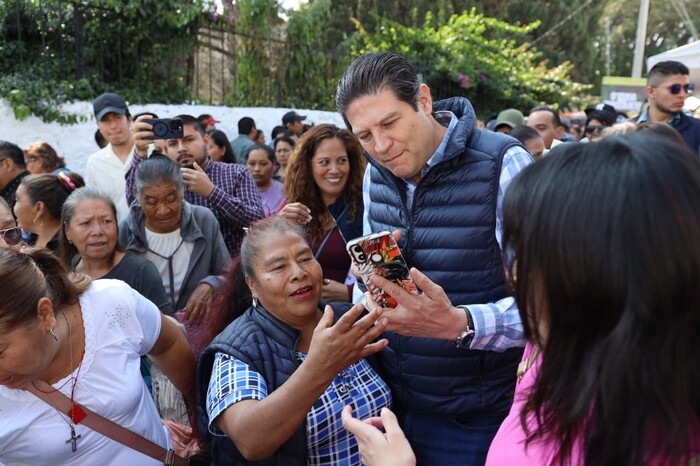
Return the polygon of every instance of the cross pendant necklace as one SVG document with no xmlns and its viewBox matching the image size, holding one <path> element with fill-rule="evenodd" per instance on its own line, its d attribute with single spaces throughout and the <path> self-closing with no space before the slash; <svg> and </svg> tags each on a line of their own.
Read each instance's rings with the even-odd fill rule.
<svg viewBox="0 0 700 466">
<path fill-rule="evenodd" d="M 64 444 L 71 444 L 71 449 L 74 454 L 77 450 L 77 441 L 82 438 L 82 435 L 76 435 L 75 429 L 73 425 L 70 425 L 71 435 L 70 439 L 66 440 Z"/>
</svg>

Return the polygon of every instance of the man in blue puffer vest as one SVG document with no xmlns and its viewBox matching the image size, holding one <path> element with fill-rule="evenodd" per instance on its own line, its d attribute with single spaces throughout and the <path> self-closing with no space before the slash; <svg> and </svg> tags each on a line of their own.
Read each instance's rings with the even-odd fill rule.
<svg viewBox="0 0 700 466">
<path fill-rule="evenodd" d="M 365 234 L 385 230 L 400 232 L 399 246 L 412 269 L 411 275 L 423 294 L 410 297 L 377 278 L 377 284 L 395 292 L 399 307 L 384 312 L 389 321 L 389 345 L 382 354 L 397 413 L 420 465 L 483 465 L 490 442 L 510 408 L 518 365 L 525 342 L 517 306 L 506 291 L 501 270 L 501 210 L 503 195 L 511 180 L 533 159 L 513 137 L 475 128 L 476 115 L 467 98 L 454 98 L 433 103 L 428 87 L 403 56 L 387 52 L 365 54 L 352 63 L 337 86 L 336 106 L 351 131 L 360 139 L 369 162 L 363 186 L 365 205 Z"/>
</svg>

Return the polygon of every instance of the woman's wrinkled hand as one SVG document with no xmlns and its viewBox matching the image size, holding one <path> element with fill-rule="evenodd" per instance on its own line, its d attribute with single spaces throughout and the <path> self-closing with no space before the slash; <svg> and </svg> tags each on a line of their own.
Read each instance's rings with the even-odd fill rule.
<svg viewBox="0 0 700 466">
<path fill-rule="evenodd" d="M 195 289 L 187 303 L 184 310 L 184 315 L 185 323 L 189 325 L 195 325 L 202 321 L 202 320 L 211 309 L 213 298 L 213 288 L 204 282 Z"/>
<path fill-rule="evenodd" d="M 310 209 L 305 205 L 301 203 L 297 202 L 295 203 L 291 203 L 284 206 L 277 215 L 279 215 L 292 222 L 304 225 L 311 221 L 312 218 Z"/>
<path fill-rule="evenodd" d="M 334 312 L 330 306 L 326 306 L 324 313 L 314 331 L 307 357 L 305 361 L 313 370 L 317 370 L 325 376 L 337 374 L 350 365 L 364 358 L 385 348 L 388 343 L 387 339 L 376 340 L 384 330 L 387 322 L 382 316 L 383 308 L 377 308 L 358 320 L 364 309 L 363 304 L 356 304 L 333 325 L 333 318 Z"/>
</svg>

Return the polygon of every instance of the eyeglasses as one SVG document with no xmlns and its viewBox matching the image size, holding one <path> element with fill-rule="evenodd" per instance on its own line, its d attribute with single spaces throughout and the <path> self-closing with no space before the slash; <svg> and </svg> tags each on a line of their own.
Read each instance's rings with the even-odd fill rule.
<svg viewBox="0 0 700 466">
<path fill-rule="evenodd" d="M 695 89 L 695 85 L 691 83 L 686 84 L 682 85 L 677 83 L 669 86 L 653 86 L 656 87 L 661 87 L 669 90 L 671 94 L 676 95 L 680 93 L 682 89 L 688 94 L 693 92 Z"/>
<path fill-rule="evenodd" d="M 40 159 L 36 156 L 31 156 L 25 159 L 25 165 L 31 163 L 38 161 Z"/>
<path fill-rule="evenodd" d="M 17 227 L 7 229 L 3 230 L 0 230 L 0 237 L 4 240 L 7 245 L 11 246 L 15 246 L 20 242 L 22 238 L 21 229 Z"/>
<path fill-rule="evenodd" d="M 602 132 L 603 128 L 603 126 L 586 126 L 585 130 L 586 134 L 599 134 Z"/>
</svg>

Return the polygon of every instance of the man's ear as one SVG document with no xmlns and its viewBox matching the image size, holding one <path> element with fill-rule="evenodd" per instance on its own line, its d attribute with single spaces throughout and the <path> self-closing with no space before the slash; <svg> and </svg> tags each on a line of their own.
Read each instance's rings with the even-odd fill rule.
<svg viewBox="0 0 700 466">
<path fill-rule="evenodd" d="M 432 99 L 429 87 L 424 83 L 419 85 L 418 106 L 420 111 L 421 110 L 428 115 L 432 114 Z"/>
<path fill-rule="evenodd" d="M 650 102 L 653 99 L 655 91 L 655 88 L 652 86 L 647 86 L 645 89 L 646 94 Z"/>
</svg>

